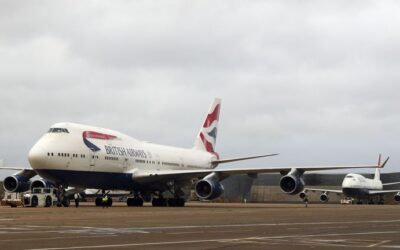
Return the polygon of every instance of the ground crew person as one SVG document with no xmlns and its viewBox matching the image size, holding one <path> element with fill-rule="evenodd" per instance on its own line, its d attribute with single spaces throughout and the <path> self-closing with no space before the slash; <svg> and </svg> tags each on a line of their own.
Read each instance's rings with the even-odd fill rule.
<svg viewBox="0 0 400 250">
<path fill-rule="evenodd" d="M 75 193 L 74 195 L 75 205 L 77 209 L 79 206 L 79 202 L 81 197 L 79 193 Z"/>
<path fill-rule="evenodd" d="M 308 206 L 309 201 L 307 197 L 305 199 L 304 197 L 304 202 L 306 209 Z"/>
<path fill-rule="evenodd" d="M 103 208 L 106 207 L 108 208 L 108 196 L 109 195 L 105 194 L 102 199 L 102 206 Z"/>
</svg>

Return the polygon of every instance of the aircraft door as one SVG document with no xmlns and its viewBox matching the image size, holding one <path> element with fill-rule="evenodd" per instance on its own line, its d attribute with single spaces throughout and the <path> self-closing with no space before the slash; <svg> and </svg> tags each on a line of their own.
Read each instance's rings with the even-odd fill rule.
<svg viewBox="0 0 400 250">
<path fill-rule="evenodd" d="M 157 170 L 160 170 L 161 166 L 160 156 L 157 154 L 155 156 L 155 165 Z"/>
<path fill-rule="evenodd" d="M 98 156 L 95 152 L 91 151 L 90 152 L 88 155 L 89 155 L 90 169 L 90 170 L 94 170 L 96 163 L 97 158 L 98 160 Z"/>
<path fill-rule="evenodd" d="M 123 160 L 122 164 L 122 168 L 123 172 L 126 172 L 128 169 L 130 164 L 129 163 L 129 158 L 126 158 L 126 156 Z"/>
</svg>

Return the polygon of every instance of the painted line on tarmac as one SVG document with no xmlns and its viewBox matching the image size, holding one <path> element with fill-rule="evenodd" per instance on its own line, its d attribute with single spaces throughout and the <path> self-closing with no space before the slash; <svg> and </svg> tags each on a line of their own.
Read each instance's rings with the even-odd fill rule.
<svg viewBox="0 0 400 250">
<path fill-rule="evenodd" d="M 277 239 L 294 238 L 315 237 L 321 237 L 344 236 L 369 235 L 384 234 L 396 234 L 400 233 L 400 231 L 377 231 L 375 232 L 368 232 L 348 233 L 326 234 L 319 234 L 297 235 L 274 236 L 262 237 L 254 237 L 240 238 L 208 239 L 200 240 L 178 241 L 154 242 L 135 243 L 121 244 L 100 245 L 82 246 L 63 247 L 45 248 L 40 248 L 26 249 L 29 250 L 59 250 L 82 249 L 108 248 L 128 247 L 141 246 L 171 245 L 185 244 L 196 243 L 202 243 L 215 242 L 224 243 L 238 241 L 247 241 L 258 240 Z"/>
<path fill-rule="evenodd" d="M 310 225 L 334 225 L 341 224 L 339 225 L 348 224 L 360 224 L 377 223 L 381 224 L 382 223 L 399 223 L 400 220 L 374 220 L 370 221 L 348 221 L 342 222 L 338 221 L 332 222 L 308 222 L 278 223 L 266 223 L 244 224 L 231 224 L 209 225 L 192 225 L 174 226 L 152 227 L 127 228 L 122 229 L 139 230 L 143 230 L 147 231 L 152 230 L 157 230 L 180 229 L 187 229 L 210 228 L 218 228 L 241 227 L 251 227 L 274 226 L 287 226 Z"/>
<path fill-rule="evenodd" d="M 369 248 L 374 247 L 380 246 L 389 242 L 391 242 L 391 240 L 384 240 L 377 243 L 373 244 L 372 244 L 368 246 Z"/>
<path fill-rule="evenodd" d="M 216 229 L 241 228 L 277 226 L 285 226 L 289 227 L 298 226 L 327 226 L 342 225 L 339 227 L 344 227 L 343 224 L 374 224 L 395 223 L 399 223 L 400 220 L 372 220 L 370 221 L 361 221 L 329 222 L 308 222 L 300 223 L 302 222 L 286 223 L 269 223 L 247 224 L 234 224 L 200 225 L 167 226 L 157 227 L 120 228 L 102 228 L 98 227 L 76 226 L 42 226 L 28 225 L 27 228 L 47 228 L 51 230 L 34 230 L 30 231 L 26 230 L 16 231 L 0 231 L 0 234 L 15 234 L 32 233 L 36 234 L 45 233 L 61 233 L 92 234 L 112 235 L 115 234 L 135 234 L 133 233 L 144 234 L 151 233 L 155 231 L 187 229 Z M 323 228 L 329 228 L 328 226 Z"/>
</svg>

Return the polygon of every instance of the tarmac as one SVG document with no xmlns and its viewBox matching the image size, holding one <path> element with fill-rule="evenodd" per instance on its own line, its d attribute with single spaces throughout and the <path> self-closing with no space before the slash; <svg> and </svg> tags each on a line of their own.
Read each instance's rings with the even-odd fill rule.
<svg viewBox="0 0 400 250">
<path fill-rule="evenodd" d="M 37 250 L 62 249 L 205 249 L 346 249 L 354 248 L 391 249 L 400 248 L 400 205 L 350 205 L 328 204 L 310 204 L 307 208 L 302 204 L 267 204 L 211 203 L 189 202 L 186 207 L 152 207 L 147 204 L 143 207 L 128 207 L 122 203 L 116 203 L 113 207 L 107 208 L 96 207 L 91 203 L 83 203 L 78 209 L 72 206 L 68 208 L 21 208 L 0 207 L 0 249 L 33 249 Z"/>
</svg>

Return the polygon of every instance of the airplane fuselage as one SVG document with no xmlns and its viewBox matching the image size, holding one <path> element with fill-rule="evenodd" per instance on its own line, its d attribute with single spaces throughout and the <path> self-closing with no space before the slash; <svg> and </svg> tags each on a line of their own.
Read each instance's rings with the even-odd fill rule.
<svg viewBox="0 0 400 250">
<path fill-rule="evenodd" d="M 135 181 L 135 171 L 142 170 L 157 171 L 161 170 L 198 169 L 213 168 L 212 161 L 217 160 L 217 156 L 211 153 L 194 149 L 188 149 L 166 146 L 140 141 L 116 131 L 84 125 L 71 123 L 59 123 L 53 125 L 50 129 L 33 147 L 29 153 L 29 160 L 32 167 L 40 176 L 54 182 L 76 187 L 108 189 L 119 189 L 132 190 L 138 188 L 142 183 Z"/>
<path fill-rule="evenodd" d="M 376 179 L 372 179 L 366 178 L 363 176 L 359 174 L 349 174 L 347 175 L 346 175 L 342 183 L 342 189 L 343 193 L 346 197 L 363 198 L 368 198 L 370 195 L 370 191 L 372 191 L 383 190 L 383 186 L 381 181 Z"/>
</svg>

